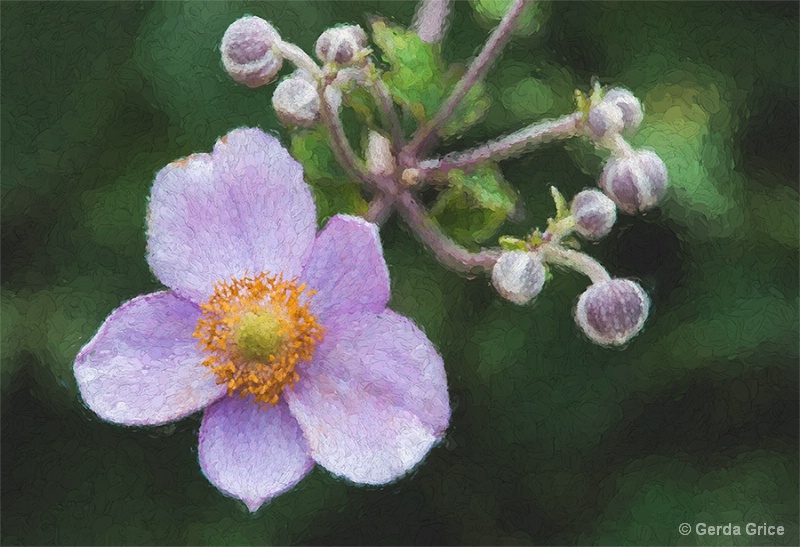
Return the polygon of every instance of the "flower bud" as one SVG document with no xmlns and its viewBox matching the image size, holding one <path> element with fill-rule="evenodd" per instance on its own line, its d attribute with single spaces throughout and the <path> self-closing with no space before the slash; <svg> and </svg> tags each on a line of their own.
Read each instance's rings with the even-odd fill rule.
<svg viewBox="0 0 800 547">
<path fill-rule="evenodd" d="M 598 240 L 606 236 L 611 230 L 616 220 L 616 207 L 613 201 L 600 191 L 595 189 L 589 189 L 580 192 L 574 197 L 571 206 L 571 213 L 575 221 L 575 229 L 580 235 L 589 240 Z"/>
<path fill-rule="evenodd" d="M 649 298 L 641 287 L 633 281 L 622 279 L 613 279 L 593 284 L 579 297 L 575 312 L 576 323 L 593 342 L 606 346 L 621 345 L 627 342 L 642 329 L 649 310 Z"/>
<path fill-rule="evenodd" d="M 492 283 L 500 295 L 506 299 L 517 304 L 526 304 L 535 298 L 542 290 L 546 276 L 544 267 L 541 260 L 537 254 L 523 251 L 509 251 L 502 254 L 492 269 Z"/>
<path fill-rule="evenodd" d="M 599 185 L 604 191 L 617 205 L 623 211 L 630 214 L 645 211 L 654 207 L 665 196 L 668 180 L 668 175 L 665 164 L 653 151 L 639 150 L 613 158 L 606 164 L 599 178 Z"/>
<path fill-rule="evenodd" d="M 367 36 L 363 29 L 357 25 L 345 25 L 331 28 L 323 32 L 318 39 L 315 46 L 315 51 L 318 58 L 325 64 L 331 64 L 348 65 L 352 63 L 360 52 L 367 46 Z"/>
<path fill-rule="evenodd" d="M 316 84 L 307 74 L 297 70 L 289 77 L 281 81 L 274 91 L 272 99 L 273 108 L 282 123 L 296 125 L 304 127 L 310 127 L 318 120 L 320 112 L 320 98 Z"/>
<path fill-rule="evenodd" d="M 621 133 L 624 127 L 623 111 L 614 104 L 602 100 L 600 103 L 592 106 L 589 113 L 587 121 L 587 125 L 595 138 L 602 138 Z"/>
<path fill-rule="evenodd" d="M 367 147 L 366 164 L 368 169 L 371 173 L 388 176 L 394 173 L 395 167 L 395 159 L 392 150 L 391 142 L 386 137 L 375 131 L 370 130 L 369 133 Z"/>
<path fill-rule="evenodd" d="M 604 96 L 603 103 L 612 104 L 619 108 L 622 114 L 624 130 L 636 130 L 641 124 L 643 120 L 643 110 L 640 102 L 629 90 L 622 88 L 612 88 Z"/>
<path fill-rule="evenodd" d="M 272 25 L 259 17 L 247 16 L 237 20 L 228 27 L 222 39 L 221 50 L 223 65 L 228 74 L 236 81 L 252 88 L 269 83 L 274 79 L 282 65 L 282 58 L 274 46 L 281 38 Z"/>
</svg>

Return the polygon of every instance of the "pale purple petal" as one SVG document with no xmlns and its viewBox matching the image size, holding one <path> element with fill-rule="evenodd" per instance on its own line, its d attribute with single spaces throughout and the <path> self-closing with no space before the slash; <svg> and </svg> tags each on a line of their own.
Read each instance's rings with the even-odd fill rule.
<svg viewBox="0 0 800 547">
<path fill-rule="evenodd" d="M 389 275 L 376 226 L 362 219 L 350 216 L 337 215 L 330 219 L 326 226 L 318 235 L 313 245 L 312 252 L 301 277 L 316 293 L 311 299 L 311 312 L 323 319 L 344 313 L 367 311 L 378 313 L 384 310 L 390 295 Z"/>
<path fill-rule="evenodd" d="M 112 313 L 93 338 L 77 355 L 74 370 L 81 394 L 87 405 L 102 418 L 109 421 L 129 425 L 156 425 L 173 421 L 198 411 L 227 393 L 224 385 L 218 385 L 210 369 L 202 365 L 203 356 L 193 335 L 200 312 L 196 305 L 168 291 L 139 297 L 126 303 Z"/>
<path fill-rule="evenodd" d="M 310 471 L 314 464 L 309 455 L 307 443 L 298 424 L 282 401 L 273 407 L 259 405 L 251 398 L 228 397 L 209 407 L 205 412 L 199 435 L 199 457 L 202 470 L 211 483 L 228 495 L 243 500 L 252 512 L 256 511 L 264 502 L 291 488 Z"/>
<path fill-rule="evenodd" d="M 158 173 L 153 186 L 148 217 L 148 262 L 161 282 L 198 303 L 212 293 L 215 282 L 262 272 L 282 273 L 289 278 L 297 276 L 310 251 L 316 230 L 315 208 L 309 187 L 303 180 L 302 168 L 274 138 L 257 129 L 238 129 L 218 141 L 212 154 L 198 154 L 169 165 Z"/>
<path fill-rule="evenodd" d="M 301 377 L 294 389 L 285 392 L 291 411 L 300 424 L 308 440 L 313 458 L 331 472 L 359 483 L 381 484 L 401 476 L 417 464 L 441 437 L 449 422 L 450 412 L 445 373 L 442 359 L 425 335 L 408 319 L 388 310 L 379 315 L 366 313 L 342 316 L 326 326 L 329 330 L 312 363 L 300 370 Z"/>
</svg>

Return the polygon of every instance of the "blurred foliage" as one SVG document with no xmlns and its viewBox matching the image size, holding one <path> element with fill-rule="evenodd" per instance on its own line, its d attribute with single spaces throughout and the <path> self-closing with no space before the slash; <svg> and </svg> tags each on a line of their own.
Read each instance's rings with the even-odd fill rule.
<svg viewBox="0 0 800 547">
<path fill-rule="evenodd" d="M 458 69 L 478 51 L 503 1 L 456 2 L 450 31 L 441 51 L 423 49 L 406 31 L 416 5 L 409 2 L 132 2 L 128 3 L 2 2 L 0 22 L 2 248 L 0 305 L 2 344 L 2 544 L 699 544 L 798 544 L 798 7 L 796 3 L 547 3 L 548 17 L 518 36 L 486 81 L 485 119 L 442 150 L 464 148 L 540 119 L 570 113 L 575 87 L 587 90 L 594 76 L 605 85 L 625 85 L 644 101 L 646 122 L 631 143 L 659 152 L 670 170 L 672 188 L 662 209 L 644 217 L 622 217 L 609 238 L 586 249 L 617 276 L 638 278 L 653 297 L 653 310 L 644 332 L 621 351 L 596 348 L 581 336 L 570 314 L 586 280 L 557 270 L 534 306 L 520 307 L 498 300 L 486 279 L 468 280 L 441 268 L 395 219 L 381 231 L 392 280 L 392 308 L 415 319 L 443 353 L 454 413 L 447 437 L 412 475 L 383 488 L 357 488 L 319 469 L 253 517 L 203 478 L 196 457 L 197 416 L 160 428 L 130 429 L 103 423 L 80 403 L 71 370 L 74 356 L 112 310 L 131 297 L 160 288 L 146 265 L 144 218 L 154 172 L 176 158 L 211 149 L 215 139 L 237 126 L 257 125 L 290 141 L 269 108 L 272 86 L 254 91 L 234 84 L 222 70 L 217 48 L 226 26 L 246 12 L 272 21 L 282 34 L 310 52 L 319 33 L 335 23 L 361 23 L 383 16 L 382 49 L 396 100 L 413 111 L 420 103 L 428 116 L 454 84 Z M 580 139 L 550 145 L 501 165 L 503 178 L 518 191 L 518 211 L 502 232 L 523 237 L 554 214 L 548 186 L 556 185 L 567 198 L 594 184 L 605 156 Z M 325 155 L 324 134 L 296 134 L 291 143 L 315 189 L 321 220 L 337 211 L 364 208 L 362 197 Z M 679 523 L 780 523 L 788 532 L 780 538 L 680 537 Z M 427 64 L 410 76 L 394 60 L 410 49 Z M 353 97 L 347 131 L 356 133 L 368 114 Z M 499 178 L 481 178 L 478 187 L 496 193 Z"/>
<path fill-rule="evenodd" d="M 546 22 L 552 3 L 550 0 L 541 0 L 526 7 L 525 10 L 518 20 L 514 33 L 519 36 L 527 36 L 535 33 L 541 29 L 542 25 Z M 470 0 L 475 10 L 477 16 L 477 20 L 486 27 L 492 27 L 501 20 L 512 3 L 513 0 Z"/>
</svg>

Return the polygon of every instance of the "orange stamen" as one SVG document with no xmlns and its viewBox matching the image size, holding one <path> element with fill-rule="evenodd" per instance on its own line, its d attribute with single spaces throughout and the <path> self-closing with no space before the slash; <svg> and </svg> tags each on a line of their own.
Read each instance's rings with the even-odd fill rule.
<svg viewBox="0 0 800 547">
<path fill-rule="evenodd" d="M 308 299 L 315 291 L 306 291 L 305 302 L 300 301 L 307 285 L 297 283 L 296 279 L 285 281 L 282 276 L 270 276 L 266 273 L 216 283 L 214 292 L 207 302 L 201 305 L 202 314 L 193 337 L 199 339 L 199 345 L 208 355 L 203 364 L 216 374 L 219 382 L 227 384 L 229 396 L 238 393 L 241 398 L 252 394 L 257 402 L 275 405 L 283 389 L 294 384 L 299 378 L 295 366 L 301 361 L 311 361 L 317 343 L 322 340 L 324 331 L 308 308 Z M 278 340 L 276 350 L 268 355 L 254 356 L 252 348 L 237 348 L 237 329 L 243 326 L 243 318 L 268 313 L 277 328 L 270 340 Z"/>
</svg>

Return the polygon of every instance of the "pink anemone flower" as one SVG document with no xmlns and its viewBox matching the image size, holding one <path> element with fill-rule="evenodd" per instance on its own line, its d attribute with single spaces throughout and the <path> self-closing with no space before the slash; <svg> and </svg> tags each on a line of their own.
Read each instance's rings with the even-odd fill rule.
<svg viewBox="0 0 800 547">
<path fill-rule="evenodd" d="M 155 177 L 148 214 L 148 261 L 155 275 L 169 289 L 133 299 L 115 310 L 77 356 L 74 370 L 84 402 L 102 419 L 124 425 L 160 425 L 204 410 L 199 436 L 199 459 L 203 473 L 221 492 L 244 501 L 251 511 L 298 483 L 318 463 L 332 473 L 361 484 L 382 484 L 398 478 L 420 462 L 449 426 L 450 408 L 443 360 L 422 331 L 410 320 L 388 309 L 389 277 L 376 227 L 360 218 L 338 215 L 317 234 L 315 205 L 301 167 L 274 138 L 257 129 L 237 129 L 218 141 L 211 154 L 196 154 L 166 166 Z"/>
</svg>

